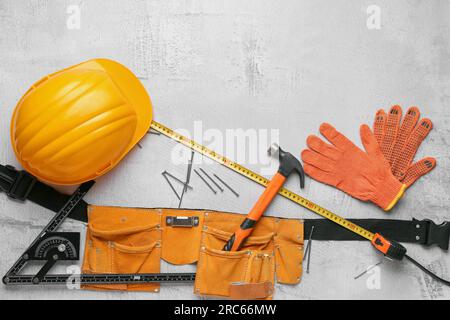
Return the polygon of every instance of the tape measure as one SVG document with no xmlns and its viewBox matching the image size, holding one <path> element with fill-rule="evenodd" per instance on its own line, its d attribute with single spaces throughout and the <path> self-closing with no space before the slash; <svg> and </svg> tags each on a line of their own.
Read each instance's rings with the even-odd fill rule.
<svg viewBox="0 0 450 320">
<path fill-rule="evenodd" d="M 449 282 L 437 276 L 422 266 L 406 254 L 406 248 L 398 242 L 393 240 L 387 239 L 378 233 L 373 233 L 328 210 L 305 198 L 293 192 L 286 188 L 281 188 L 278 193 L 282 196 L 323 217 L 360 236 L 370 241 L 375 248 L 389 258 L 397 260 L 401 260 L 405 257 L 418 266 L 428 274 L 434 278 L 447 284 L 448 286 Z M 265 187 L 269 184 L 269 180 L 237 163 L 192 140 L 153 120 L 151 127 L 152 129 L 201 154 L 217 162 L 249 179 Z"/>
<path fill-rule="evenodd" d="M 153 120 L 151 127 L 152 129 L 172 139 L 197 152 L 221 164 L 247 178 L 265 187 L 269 184 L 269 180 L 256 173 L 202 145 L 184 136 L 161 124 Z M 288 199 L 317 214 L 367 239 L 372 242 L 375 238 L 375 234 L 330 211 L 299 195 L 285 188 L 281 188 L 279 194 Z"/>
</svg>

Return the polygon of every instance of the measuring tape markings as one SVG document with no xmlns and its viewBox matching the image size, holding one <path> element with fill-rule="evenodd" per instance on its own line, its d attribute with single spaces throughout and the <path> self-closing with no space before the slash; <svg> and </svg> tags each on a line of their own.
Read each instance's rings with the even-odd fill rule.
<svg viewBox="0 0 450 320">
<path fill-rule="evenodd" d="M 230 169 L 265 187 L 269 184 L 269 180 L 233 161 L 232 161 L 210 149 L 186 137 L 155 121 L 152 121 L 151 128 L 193 150 L 225 166 Z M 373 240 L 375 235 L 371 232 L 326 209 L 303 197 L 285 188 L 281 188 L 279 194 L 286 198 L 323 217 L 330 220 L 343 227 L 371 241 Z"/>
</svg>

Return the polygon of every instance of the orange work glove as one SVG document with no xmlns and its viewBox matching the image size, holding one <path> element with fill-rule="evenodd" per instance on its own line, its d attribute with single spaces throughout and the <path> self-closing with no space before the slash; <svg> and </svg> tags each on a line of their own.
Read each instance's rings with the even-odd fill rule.
<svg viewBox="0 0 450 320">
<path fill-rule="evenodd" d="M 374 133 L 384 155 L 391 165 L 391 170 L 398 180 L 405 184 L 409 187 L 419 178 L 432 170 L 436 165 L 436 159 L 427 157 L 413 164 L 413 159 L 421 143 L 426 137 L 433 127 L 431 120 L 425 118 L 419 121 L 420 115 L 420 110 L 416 107 L 410 107 L 401 123 L 402 113 L 401 106 L 395 105 L 390 108 L 388 115 L 384 110 L 380 109 L 376 114 L 373 127 Z"/>
<path fill-rule="evenodd" d="M 332 145 L 325 142 L 317 136 L 312 135 L 307 138 L 308 149 L 303 150 L 301 156 L 304 163 L 304 169 L 307 174 L 314 179 L 333 186 L 360 200 L 371 201 L 387 211 L 393 207 L 403 194 L 406 187 L 392 174 L 390 166 L 382 153 L 375 137 L 367 125 L 361 125 L 360 130 L 361 139 L 366 152 L 359 148 L 329 124 L 323 123 L 320 127 L 320 132 Z"/>
</svg>

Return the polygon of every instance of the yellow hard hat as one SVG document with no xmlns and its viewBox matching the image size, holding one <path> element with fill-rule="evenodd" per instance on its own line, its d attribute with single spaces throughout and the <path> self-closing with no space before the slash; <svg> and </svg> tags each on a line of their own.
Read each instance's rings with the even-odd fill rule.
<svg viewBox="0 0 450 320">
<path fill-rule="evenodd" d="M 25 170 L 45 182 L 60 185 L 75 185 L 94 179 L 106 173 L 116 166 L 125 155 L 133 148 L 149 129 L 152 119 L 152 104 L 144 87 L 132 72 L 119 63 L 105 59 L 94 59 L 68 68 L 47 76 L 34 84 L 20 100 L 14 111 L 11 123 L 11 142 L 17 158 Z"/>
</svg>

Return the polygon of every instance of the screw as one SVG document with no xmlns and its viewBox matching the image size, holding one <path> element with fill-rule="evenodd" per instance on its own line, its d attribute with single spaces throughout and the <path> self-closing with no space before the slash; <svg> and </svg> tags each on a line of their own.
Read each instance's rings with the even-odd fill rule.
<svg viewBox="0 0 450 320">
<path fill-rule="evenodd" d="M 60 252 L 64 252 L 66 249 L 66 245 L 64 244 L 60 244 L 58 247 L 58 251 Z"/>
</svg>

